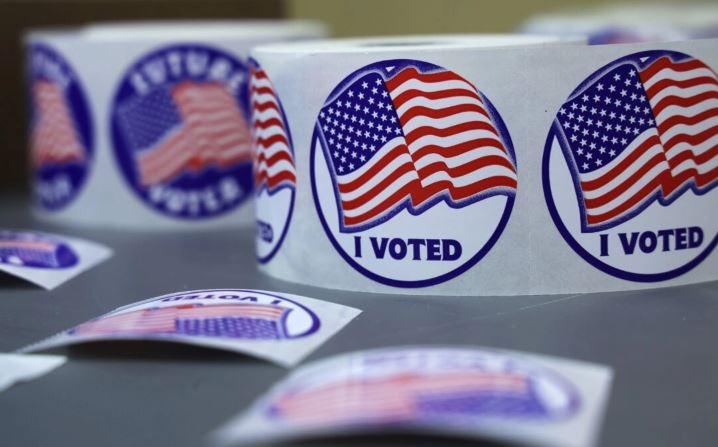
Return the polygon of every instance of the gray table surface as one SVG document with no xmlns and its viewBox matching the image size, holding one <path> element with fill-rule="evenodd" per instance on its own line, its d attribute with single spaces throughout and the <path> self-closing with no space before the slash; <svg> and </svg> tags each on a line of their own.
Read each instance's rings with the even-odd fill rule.
<svg viewBox="0 0 718 447">
<path fill-rule="evenodd" d="M 365 312 L 307 358 L 305 362 L 352 350 L 407 344 L 454 344 L 484 346 L 526 351 L 605 364 L 614 368 L 615 377 L 599 444 L 607 446 L 718 446 L 718 283 L 624 293 L 586 294 L 567 296 L 479 297 L 413 297 L 342 292 L 286 283 L 259 274 L 254 263 L 251 231 L 219 231 L 200 233 L 127 233 L 50 226 L 32 219 L 21 197 L 0 195 L 0 227 L 37 229 L 82 237 L 109 245 L 116 251 L 111 259 L 49 292 L 10 277 L 0 276 L 0 352 L 12 351 L 117 307 L 143 299 L 180 290 L 212 288 L 254 288 L 295 293 L 358 307 Z M 68 363 L 46 376 L 0 393 L 0 446 L 201 446 L 208 432 L 241 410 L 288 371 L 276 365 L 239 355 L 171 344 L 120 342 L 71 348 L 58 351 L 71 357 Z M 379 437 L 305 442 L 300 445 L 467 445 L 460 440 Z"/>
</svg>

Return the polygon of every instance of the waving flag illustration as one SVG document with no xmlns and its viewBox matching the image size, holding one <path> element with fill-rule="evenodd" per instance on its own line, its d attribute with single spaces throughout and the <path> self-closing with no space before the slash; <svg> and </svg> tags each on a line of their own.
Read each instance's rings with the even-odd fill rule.
<svg viewBox="0 0 718 447">
<path fill-rule="evenodd" d="M 454 207 L 462 207 L 491 195 L 514 195 L 517 183 L 515 165 L 481 95 L 473 85 L 453 72 L 441 69 L 425 74 L 412 67 L 406 67 L 386 79 L 377 71 L 370 71 L 346 87 L 320 110 L 318 126 L 326 143 L 326 155 L 330 161 L 332 176 L 336 185 L 342 227 L 345 232 L 357 231 L 380 224 L 404 207 L 417 215 L 442 200 Z"/>
<path fill-rule="evenodd" d="M 289 392 L 273 402 L 270 412 L 277 417 L 311 423 L 393 422 L 416 419 L 433 414 L 479 416 L 511 416 L 540 417 L 546 415 L 548 411 L 532 390 L 529 379 L 519 374 L 482 372 L 448 372 L 429 374 L 404 373 L 382 378 L 355 378 L 308 389 Z"/>
<path fill-rule="evenodd" d="M 33 86 L 35 121 L 30 139 L 33 166 L 39 167 L 48 163 L 59 164 L 77 162 L 82 162 L 85 158 L 85 153 L 73 123 L 72 116 L 61 87 L 53 82 L 38 79 Z"/>
<path fill-rule="evenodd" d="M 252 339 L 280 339 L 285 337 L 284 318 L 290 310 L 282 307 L 256 304 L 237 303 L 229 305 L 188 305 L 138 310 L 105 317 L 79 325 L 71 333 L 79 335 L 102 335 L 151 334 L 172 333 L 181 335 L 212 336 Z"/>
<path fill-rule="evenodd" d="M 184 81 L 170 87 L 159 88 L 136 100 L 123 105 L 119 111 L 120 125 L 129 145 L 133 150 L 141 184 L 145 186 L 168 181 L 187 171 L 197 172 L 210 165 L 225 168 L 251 160 L 251 145 L 247 123 L 238 107 L 235 99 L 225 87 L 218 83 L 199 83 Z"/>
<path fill-rule="evenodd" d="M 252 126 L 254 157 L 254 176 L 256 191 L 260 192 L 264 187 L 270 194 L 283 187 L 294 187 L 296 183 L 296 172 L 288 135 L 287 126 L 282 115 L 278 99 L 264 70 L 252 67 L 251 71 L 250 88 L 250 99 L 252 111 Z"/>
<path fill-rule="evenodd" d="M 655 200 L 667 205 L 690 187 L 699 195 L 718 185 L 718 77 L 708 66 L 693 57 L 676 61 L 670 56 L 662 56 L 641 70 L 632 62 L 622 62 L 606 71 L 562 105 L 557 118 L 577 171 L 583 214 L 583 226 L 586 231 L 596 231 L 616 225 L 634 216 Z"/>
</svg>

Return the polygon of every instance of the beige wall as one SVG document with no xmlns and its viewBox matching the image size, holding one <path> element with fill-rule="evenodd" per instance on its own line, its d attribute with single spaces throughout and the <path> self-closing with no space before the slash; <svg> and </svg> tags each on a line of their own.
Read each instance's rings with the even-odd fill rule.
<svg viewBox="0 0 718 447">
<path fill-rule="evenodd" d="M 428 33 L 495 32 L 512 31 L 528 17 L 534 14 L 565 9 L 591 8 L 611 3 L 597 0 L 553 0 L 547 1 L 513 0 L 484 1 L 474 0 L 285 0 L 285 9 L 288 16 L 299 18 L 314 18 L 322 20 L 330 25 L 335 36 L 381 35 Z M 675 0 L 671 3 L 687 3 Z M 652 3 L 666 3 L 658 0 Z"/>
</svg>

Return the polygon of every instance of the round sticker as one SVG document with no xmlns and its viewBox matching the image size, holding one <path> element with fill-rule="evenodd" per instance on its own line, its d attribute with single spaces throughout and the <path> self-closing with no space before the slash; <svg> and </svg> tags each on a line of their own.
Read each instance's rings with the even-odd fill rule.
<svg viewBox="0 0 718 447">
<path fill-rule="evenodd" d="M 227 52 L 201 44 L 165 46 L 140 58 L 122 77 L 115 95 L 111 112 L 112 140 L 117 161 L 126 181 L 142 201 L 155 211 L 176 219 L 200 219 L 218 216 L 235 208 L 251 196 L 252 186 L 251 138 L 247 121 L 248 105 L 246 88 L 248 79 L 246 65 Z"/>
<path fill-rule="evenodd" d="M 58 239 L 41 234 L 26 232 L 0 231 L 0 263 L 9 265 L 49 269 L 61 269 L 75 266 L 79 261 L 79 257 L 72 247 Z"/>
<path fill-rule="evenodd" d="M 293 147 L 288 125 L 281 103 L 266 73 L 254 60 L 250 60 L 250 83 L 251 123 L 253 142 L 253 167 L 255 193 L 256 229 L 256 238 L 257 256 L 260 263 L 268 263 L 280 248 L 287 232 L 293 211 L 296 185 L 296 173 Z"/>
<path fill-rule="evenodd" d="M 69 331 L 70 334 L 90 337 L 101 336 L 155 335 L 160 336 L 200 336 L 255 340 L 289 340 L 309 336 L 320 328 L 320 320 L 310 309 L 290 299 L 277 295 L 250 290 L 232 289 L 190 291 L 167 295 L 123 308 L 78 326 Z"/>
<path fill-rule="evenodd" d="M 93 122 L 85 92 L 74 70 L 60 53 L 46 44 L 31 44 L 28 50 L 28 82 L 30 103 L 29 132 L 29 140 L 35 200 L 42 209 L 49 211 L 57 211 L 66 207 L 78 196 L 88 177 L 93 158 L 94 148 Z"/>
<path fill-rule="evenodd" d="M 266 400 L 265 412 L 272 419 L 305 424 L 331 425 L 426 423 L 434 425 L 480 422 L 494 418 L 540 422 L 566 419 L 574 415 L 580 406 L 580 399 L 574 386 L 567 379 L 555 372 L 518 357 L 491 351 L 460 349 L 405 348 L 401 349 L 386 349 L 354 354 L 327 361 L 288 380 Z"/>
<path fill-rule="evenodd" d="M 718 183 L 718 75 L 702 61 L 683 53 L 653 50 L 625 56 L 599 69 L 575 90 L 559 109 L 546 143 L 543 162 L 543 179 L 545 196 L 553 219 L 562 235 L 575 251 L 595 267 L 617 277 L 634 281 L 660 281 L 676 277 L 694 268 L 712 252 L 718 240 L 718 229 L 714 211 L 718 205 L 715 187 Z"/>
<path fill-rule="evenodd" d="M 311 151 L 311 175 L 315 205 L 326 233 L 339 254 L 356 270 L 377 282 L 398 287 L 421 287 L 440 283 L 460 275 L 484 257 L 499 238 L 511 213 L 517 186 L 516 161 L 510 137 L 499 114 L 485 95 L 459 74 L 435 65 L 415 60 L 387 60 L 366 66 L 352 73 L 332 91 L 317 117 Z"/>
</svg>

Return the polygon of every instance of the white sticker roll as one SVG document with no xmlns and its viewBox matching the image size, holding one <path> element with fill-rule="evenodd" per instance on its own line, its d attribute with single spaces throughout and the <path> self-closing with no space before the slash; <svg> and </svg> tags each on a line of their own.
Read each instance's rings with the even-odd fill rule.
<svg viewBox="0 0 718 447">
<path fill-rule="evenodd" d="M 299 21 L 219 21 L 215 22 L 151 22 L 98 24 L 67 31 L 34 31 L 25 35 L 29 102 L 31 106 L 29 136 L 35 214 L 57 223 L 130 229 L 196 229 L 234 226 L 252 221 L 252 187 L 251 138 L 247 124 L 248 109 L 249 49 L 260 43 L 308 39 L 325 36 L 325 28 L 319 23 Z"/>
<path fill-rule="evenodd" d="M 626 290 L 718 280 L 718 258 L 712 253 L 718 238 L 718 89 L 716 41 L 707 40 L 648 45 L 587 46 L 524 36 L 426 37 L 422 38 L 324 41 L 260 46 L 251 53 L 258 66 L 251 79 L 257 172 L 257 249 L 262 271 L 281 279 L 323 287 L 382 293 L 445 295 L 503 295 L 569 293 Z"/>
<path fill-rule="evenodd" d="M 531 17 L 522 25 L 521 30 L 526 33 L 577 36 L 586 36 L 589 44 L 602 44 L 667 41 L 697 38 L 718 38 L 718 6 L 708 4 L 651 4 L 614 4 L 587 10 L 559 13 L 542 14 Z"/>
</svg>

